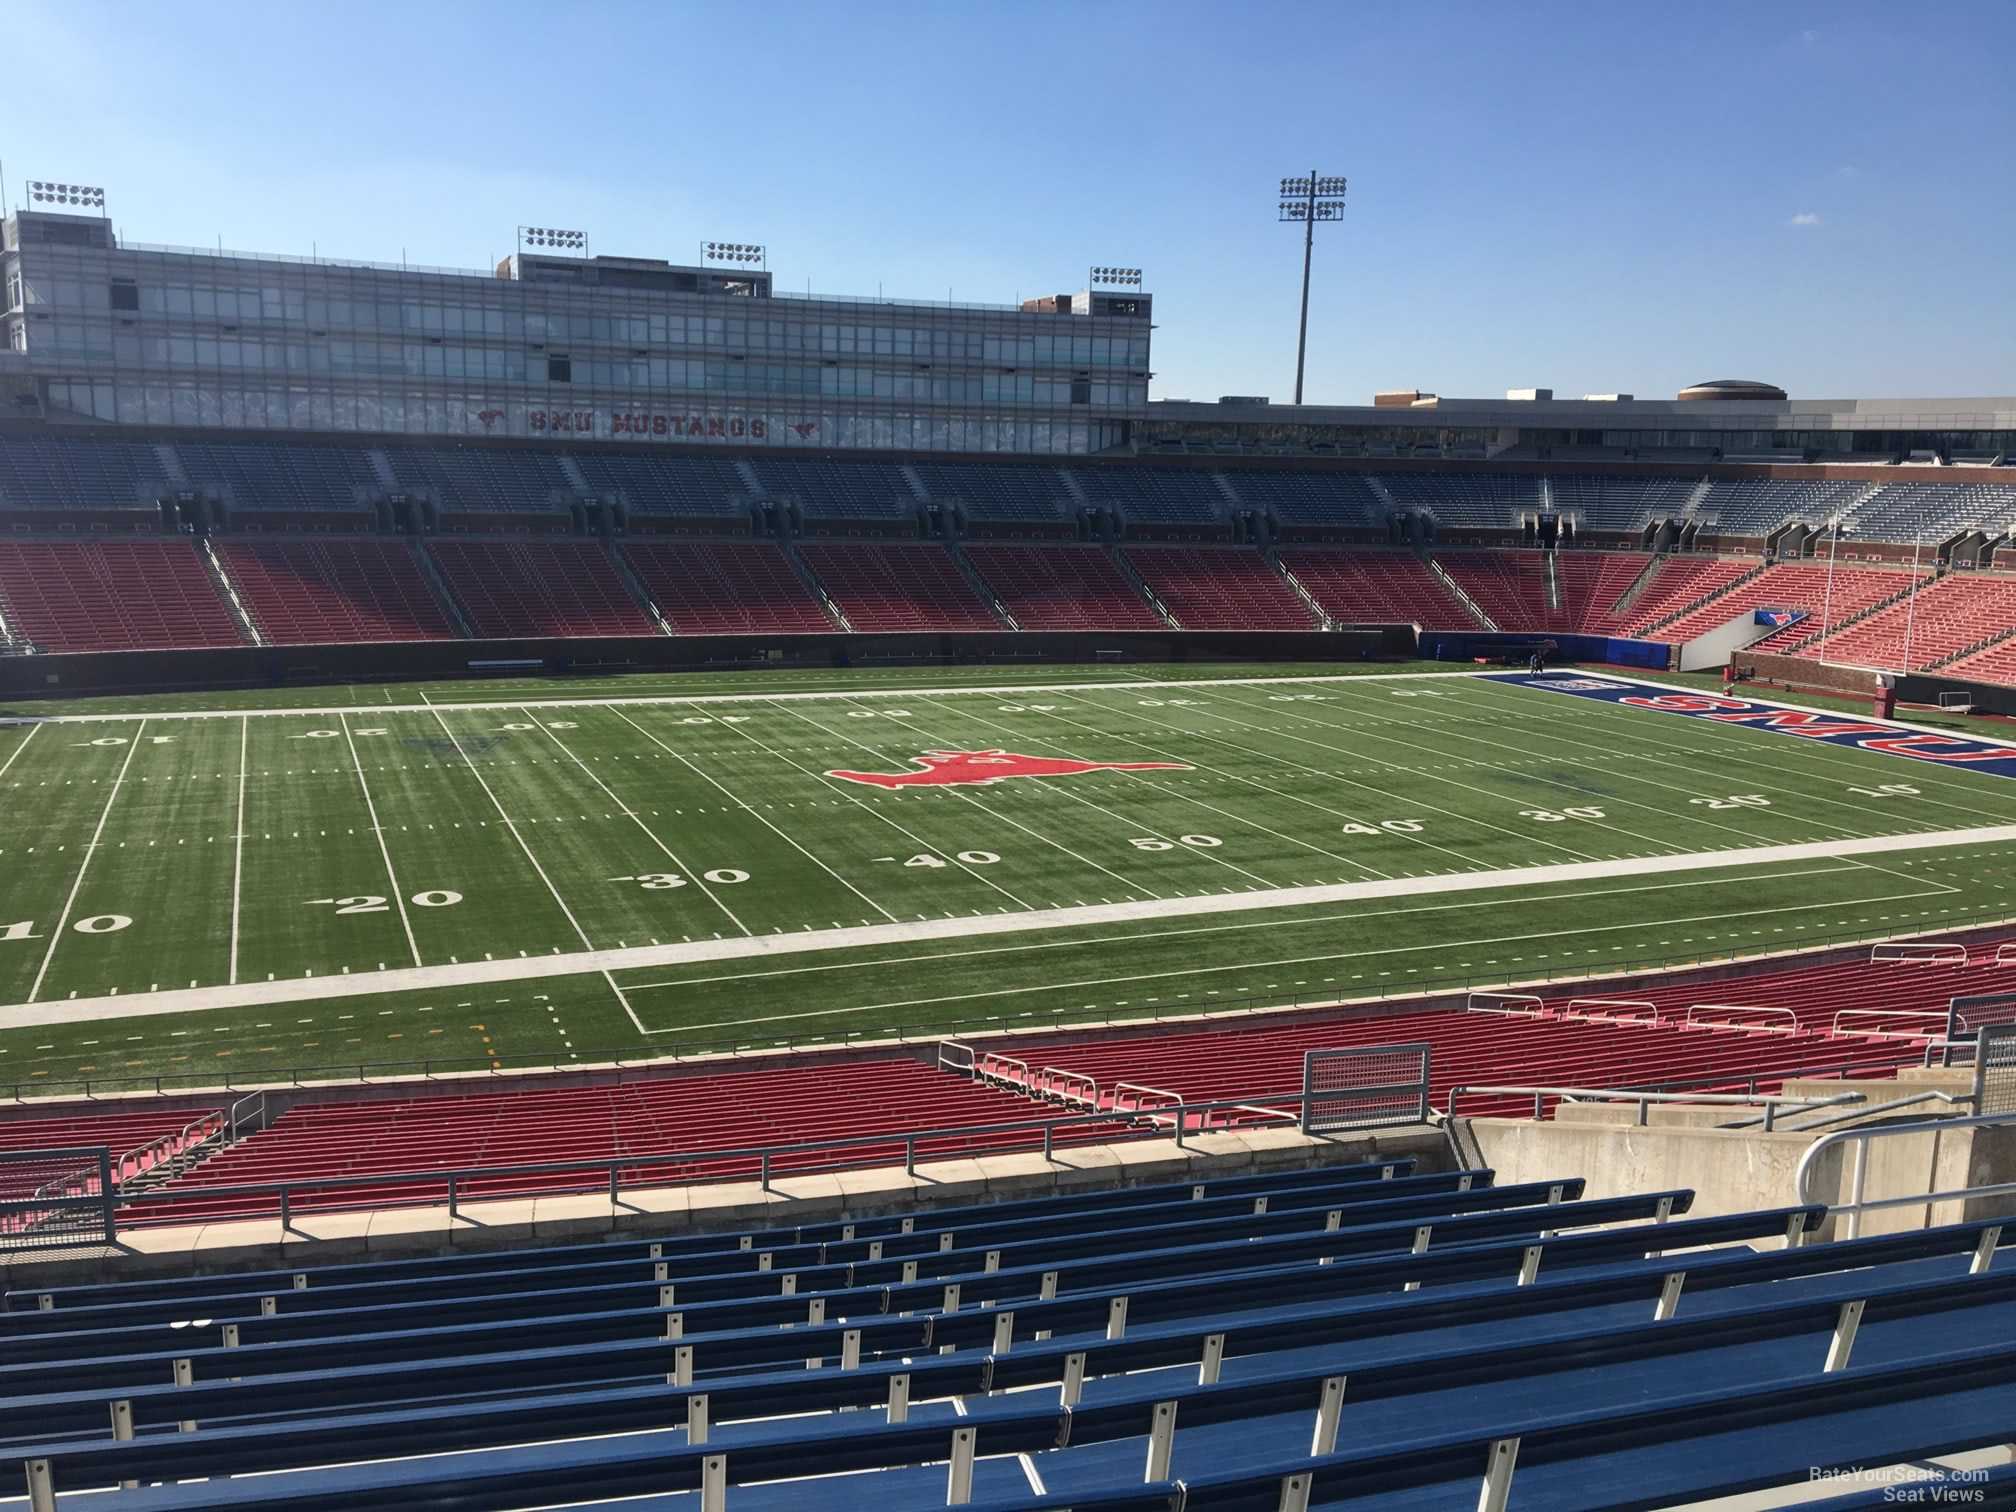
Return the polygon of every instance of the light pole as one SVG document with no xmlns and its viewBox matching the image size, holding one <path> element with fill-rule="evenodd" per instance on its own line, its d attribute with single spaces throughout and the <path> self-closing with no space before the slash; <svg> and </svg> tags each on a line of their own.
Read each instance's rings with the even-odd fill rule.
<svg viewBox="0 0 2016 1512">
<path fill-rule="evenodd" d="M 543 252 L 574 253 L 586 257 L 588 248 L 586 235 L 583 231 L 521 225 L 518 229 L 518 245 L 521 251 L 529 247 Z"/>
<path fill-rule="evenodd" d="M 1307 177 L 1281 178 L 1278 221 L 1302 224 L 1305 236 L 1294 402 L 1298 406 L 1302 403 L 1306 350 L 1306 337 L 1314 226 L 1317 222 L 1341 219 L 1347 180 L 1343 177 L 1318 176 L 1313 172 Z"/>
<path fill-rule="evenodd" d="M 703 262 L 715 262 L 767 267 L 767 248 L 761 244 L 706 241 L 700 244 Z"/>
</svg>

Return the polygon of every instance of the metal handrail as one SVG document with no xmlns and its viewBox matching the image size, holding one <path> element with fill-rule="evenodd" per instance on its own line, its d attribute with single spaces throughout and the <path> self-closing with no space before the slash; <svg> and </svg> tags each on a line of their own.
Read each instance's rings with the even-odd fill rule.
<svg viewBox="0 0 2016 1512">
<path fill-rule="evenodd" d="M 1183 1103 L 1182 1095 L 1165 1089 L 1119 1081 L 1112 1087 L 1113 1099 L 1110 1110 L 1114 1113 L 1146 1113 L 1153 1117 L 1163 1116 L 1165 1109 Z M 1141 1097 L 1143 1095 L 1168 1100 L 1151 1108 Z M 1137 1094 L 1130 1106 L 1123 1106 L 1123 1093 Z"/>
<path fill-rule="evenodd" d="M 1624 1024 L 1656 1025 L 1663 1022 L 1658 1005 L 1652 1001 L 1594 997 L 1571 999 L 1563 1010 L 1564 1016 L 1575 1016 L 1588 1021 Z M 1606 1013 L 1591 1013 L 1584 1010 L 1591 1008 L 1641 1008 L 1650 1010 L 1650 1016 L 1629 1017 Z"/>
<path fill-rule="evenodd" d="M 1869 964 L 1930 964 L 1961 965 L 1972 964 L 1971 948 L 1964 942 L 1954 941 L 1879 941 L 1872 945 Z M 1902 951 L 1960 951 L 1959 955 L 1910 954 L 1879 956 L 1878 952 L 1887 948 Z"/>
<path fill-rule="evenodd" d="M 1798 1017 L 1794 1010 L 1776 1005 L 1709 1003 L 1697 1003 L 1689 1007 L 1684 1026 L 1711 1028 L 1717 1027 L 1741 1029 L 1746 1031 L 1784 1034 L 1799 1032 Z M 1792 1021 L 1788 1026 L 1781 1027 L 1774 1023 L 1745 1024 L 1727 1021 L 1697 1024 L 1695 1014 L 1701 1011 L 1781 1014 Z"/>
<path fill-rule="evenodd" d="M 1835 1131 L 1815 1140 L 1802 1155 L 1795 1172 L 1795 1188 L 1801 1202 L 1809 1202 L 1813 1172 L 1823 1152 L 1843 1143 L 1855 1142 L 1856 1153 L 1851 1172 L 1850 1199 L 1846 1202 L 1828 1201 L 1833 1213 L 1847 1214 L 1847 1238 L 1858 1238 L 1862 1212 L 1899 1207 L 1924 1207 L 1928 1210 L 1937 1202 L 2016 1194 L 2016 1182 L 1976 1186 L 1906 1197 L 1866 1199 L 1867 1158 L 1870 1143 L 1878 1138 L 1912 1134 L 1939 1133 L 1952 1129 L 2016 1125 L 2016 1112 L 1954 1118 L 1921 1120 L 1902 1124 L 1880 1124 Z"/>
<path fill-rule="evenodd" d="M 595 1173 L 596 1179 L 580 1190 L 606 1186 L 612 1202 L 619 1201 L 625 1175 L 670 1167 L 757 1162 L 763 1190 L 772 1189 L 774 1161 L 788 1157 L 903 1145 L 905 1175 L 915 1176 L 919 1144 L 951 1139 L 974 1141 L 958 1152 L 963 1156 L 1001 1148 L 1019 1147 L 1020 1141 L 1002 1137 L 1042 1132 L 1044 1158 L 1052 1161 L 1058 1133 L 1098 1129 L 1115 1138 L 1152 1138 L 1158 1130 L 1128 1130 L 1126 1116 L 1103 1111 L 1057 1117 L 885 1133 L 720 1150 L 699 1150 L 510 1165 L 465 1167 L 198 1187 L 175 1187 L 116 1199 L 120 1207 L 206 1201 L 235 1197 L 278 1197 L 283 1226 L 291 1227 L 294 1201 L 300 1195 L 326 1191 L 365 1192 L 396 1186 L 445 1185 L 449 1214 L 455 1216 L 469 1183 L 501 1178 Z M 1252 1106 L 1244 1099 L 1187 1101 L 1156 1111 L 1157 1117 L 1174 1116 L 1173 1137 L 1181 1149 L 1190 1116 Z M 1309 1096 L 1301 1091 L 1265 1095 L 1282 1105 L 1300 1107 Z M 847 1167 L 846 1161 L 793 1168 L 786 1176 Z M 484 1195 L 483 1200 L 515 1200 L 531 1195 L 520 1191 Z M 735 1179 L 734 1173 L 714 1177 L 681 1175 L 681 1182 Z M 362 1198 L 344 1209 L 385 1206 Z M 388 1205 L 413 1206 L 438 1200 L 430 1197 Z"/>
<path fill-rule="evenodd" d="M 1971 1094 L 1956 1095 L 1936 1090 L 1927 1090 L 1907 1096 L 1896 1098 L 1825 1118 L 1780 1126 L 1783 1132 L 1810 1132 L 1855 1119 L 1865 1119 L 1930 1102 L 1938 1102 L 1950 1106 L 1965 1104 L 1971 1106 L 1975 1100 Z"/>
<path fill-rule="evenodd" d="M 121 1187 L 130 1177 L 138 1177 L 165 1158 L 170 1158 L 213 1138 L 220 1138 L 229 1126 L 224 1110 L 211 1110 L 200 1114 L 179 1130 L 158 1136 L 119 1155 L 113 1162 L 113 1177 Z M 151 1154 L 154 1158 L 142 1165 L 141 1160 Z M 205 1131 L 195 1137 L 190 1137 L 200 1128 Z"/>
<path fill-rule="evenodd" d="M 1023 1089 L 1033 1095 L 1052 1098 L 1065 1102 L 1079 1102 L 1096 1111 L 1099 1105 L 1099 1084 L 1094 1076 L 1067 1068 L 1045 1066 L 1033 1074 Z"/>
<path fill-rule="evenodd" d="M 1941 1027 L 1938 1033 L 1928 1036 L 1919 1032 L 1901 1029 L 1891 1033 L 1878 1029 L 1846 1031 L 1878 1037 L 1916 1039 L 1939 1038 L 1950 1015 L 1936 1010 L 1895 1009 L 1865 1009 L 1849 1008 L 1838 1010 L 1830 1024 L 1829 1032 L 1838 1036 L 1844 1033 L 1841 1027 L 1843 1019 L 1851 1017 L 1864 1017 L 1891 1020 L 1914 1018 L 1935 1020 Z"/>
<path fill-rule="evenodd" d="M 1843 1093 L 1827 1099 L 1811 1099 L 1759 1093 L 1664 1092 L 1614 1088 L 1583 1088 L 1550 1086 L 1465 1084 L 1450 1088 L 1446 1104 L 1446 1118 L 1457 1118 L 1457 1098 L 1466 1094 L 1533 1096 L 1536 1119 L 1542 1116 L 1543 1101 L 1549 1097 L 1570 1101 L 1637 1102 L 1640 1126 L 1647 1122 L 1647 1111 L 1651 1103 L 1675 1102 L 1700 1105 L 1764 1106 L 1770 1116 L 1780 1107 L 1821 1108 L 1864 1099 L 1863 1093 Z M 1765 1127 L 1772 1127 L 1768 1116 Z"/>
<path fill-rule="evenodd" d="M 1539 995 L 1524 993 L 1471 990 L 1467 995 L 1464 1007 L 1466 1012 L 1479 1013 L 1491 1013 L 1509 1016 L 1536 1017 L 1545 1012 L 1544 999 Z M 1531 1003 L 1531 1008 L 1497 1006 L 1506 1003 Z M 1481 998 L 1496 1000 L 1490 1005 L 1481 1007 L 1477 1001 Z"/>
</svg>

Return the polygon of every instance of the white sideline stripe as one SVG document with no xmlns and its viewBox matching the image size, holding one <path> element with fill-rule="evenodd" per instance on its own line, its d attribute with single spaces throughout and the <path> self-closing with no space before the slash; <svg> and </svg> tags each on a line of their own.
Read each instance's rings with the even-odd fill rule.
<svg viewBox="0 0 2016 1512">
<path fill-rule="evenodd" d="M 1373 682 L 1474 677 L 1480 674 L 1455 670 L 1443 672 L 1279 676 L 995 686 L 902 687 L 730 694 L 606 695 L 591 697 L 529 700 L 529 707 L 546 709 L 589 708 L 615 704 L 630 706 L 766 703 L 788 700 L 825 701 L 861 698 L 902 699 L 968 694 L 1022 698 L 1030 695 L 1093 690 L 1143 691 L 1282 684 Z M 0 715 L 0 727 L 52 723 L 104 723 L 140 720 L 181 720 L 246 717 L 273 718 L 367 714 L 458 712 L 507 712 L 526 709 L 528 700 L 520 698 L 499 701 L 422 703 L 404 705 L 223 709 L 194 711 L 10 716 Z"/>
<path fill-rule="evenodd" d="M 1444 894 L 1591 880 L 1761 866 L 2016 841 L 2016 824 L 1967 829 L 1550 865 L 1051 909 L 1033 913 L 984 915 L 576 953 L 514 960 L 478 961 L 330 977 L 247 983 L 128 996 L 0 1006 L 0 1023 L 10 1028 L 71 1023 L 439 989 L 711 961 L 769 957 L 931 940 L 1045 931 L 1164 918 L 1261 910 L 1425 894 Z"/>
</svg>

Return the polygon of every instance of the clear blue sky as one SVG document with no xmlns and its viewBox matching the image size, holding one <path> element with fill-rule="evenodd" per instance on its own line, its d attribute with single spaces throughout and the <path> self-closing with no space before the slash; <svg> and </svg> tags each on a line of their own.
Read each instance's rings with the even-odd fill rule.
<svg viewBox="0 0 2016 1512">
<path fill-rule="evenodd" d="M 1318 231 L 1308 390 L 1310 402 L 1362 402 L 1383 386 L 1477 397 L 1520 385 L 1662 397 L 1699 379 L 1754 376 L 1808 397 L 2016 394 L 2016 199 L 2008 172 L 2016 137 L 2016 3 L 2006 0 L 1629 3 L 974 3 L 695 4 L 429 0 L 148 5 L 97 0 L 10 0 L 0 151 L 14 204 L 28 175 L 104 184 L 120 232 L 134 240 L 479 267 L 505 254 L 521 221 L 586 229 L 598 251 L 691 260 L 702 237 L 764 241 L 780 282 L 824 291 L 997 301 L 1080 287 L 1092 262 L 1141 264 L 1157 300 L 1156 397 L 1291 392 L 1300 237 L 1275 219 L 1277 178 L 1314 169 L 1350 177 L 1346 220 Z"/>
</svg>

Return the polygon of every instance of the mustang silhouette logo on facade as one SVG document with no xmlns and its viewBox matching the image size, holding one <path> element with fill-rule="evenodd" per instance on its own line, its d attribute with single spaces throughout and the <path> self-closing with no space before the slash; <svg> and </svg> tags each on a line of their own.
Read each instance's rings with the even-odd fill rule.
<svg viewBox="0 0 2016 1512">
<path fill-rule="evenodd" d="M 917 786 L 987 785 L 1006 778 L 1059 776 L 1101 771 L 1192 770 L 1187 764 L 1160 762 L 1115 763 L 1029 756 L 996 749 L 977 751 L 929 750 L 913 760 L 923 770 L 893 774 L 839 770 L 826 771 L 828 777 L 890 789 Z"/>
</svg>

